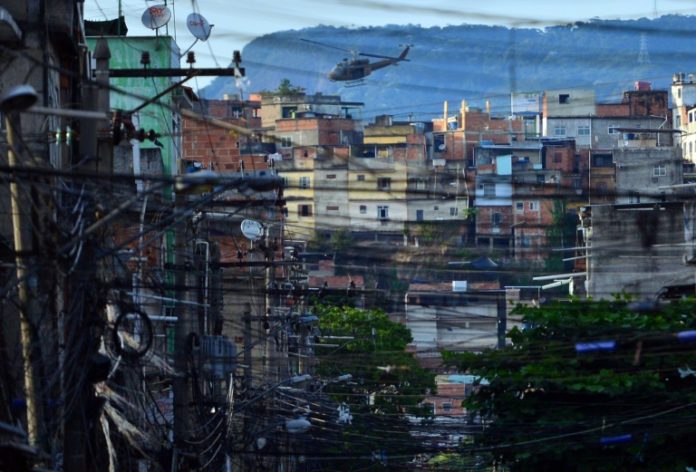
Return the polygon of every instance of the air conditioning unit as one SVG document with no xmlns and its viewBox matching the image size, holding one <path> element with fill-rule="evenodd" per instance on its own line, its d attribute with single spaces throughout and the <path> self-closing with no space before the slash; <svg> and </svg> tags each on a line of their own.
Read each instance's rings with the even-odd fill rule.
<svg viewBox="0 0 696 472">
<path fill-rule="evenodd" d="M 452 291 L 455 292 L 466 292 L 468 287 L 468 281 L 462 280 L 464 281 L 452 281 Z"/>
</svg>

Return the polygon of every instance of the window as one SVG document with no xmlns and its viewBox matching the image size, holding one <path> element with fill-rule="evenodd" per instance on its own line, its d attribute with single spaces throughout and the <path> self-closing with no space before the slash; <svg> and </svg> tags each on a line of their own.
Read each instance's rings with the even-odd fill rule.
<svg viewBox="0 0 696 472">
<path fill-rule="evenodd" d="M 299 188 L 303 189 L 307 189 L 310 188 L 311 181 L 310 177 L 306 176 L 303 176 L 299 178 Z"/>
<path fill-rule="evenodd" d="M 365 181 L 365 176 L 364 174 L 360 174 L 356 176 L 356 180 L 359 181 Z"/>
<path fill-rule="evenodd" d="M 387 206 L 378 206 L 377 209 L 377 213 L 378 219 L 383 220 L 385 220 L 389 218 L 389 214 L 388 213 L 389 207 Z"/>
<path fill-rule="evenodd" d="M 360 205 L 359 210 L 360 214 L 366 214 L 367 212 L 367 206 L 365 205 Z"/>
<path fill-rule="evenodd" d="M 562 153 L 560 152 L 554 152 L 553 157 L 553 162 L 556 163 L 561 163 L 562 161 Z"/>
<path fill-rule="evenodd" d="M 529 201 L 528 203 L 528 207 L 530 211 L 539 211 L 539 205 L 538 201 Z"/>
<path fill-rule="evenodd" d="M 416 220 L 419 221 L 419 222 L 424 220 L 424 210 L 420 209 L 416 211 Z"/>
<path fill-rule="evenodd" d="M 295 106 L 285 106 L 281 108 L 281 114 L 282 118 L 295 118 L 295 112 L 297 111 L 297 107 Z"/>
<path fill-rule="evenodd" d="M 298 205 L 298 216 L 303 217 L 307 217 L 312 216 L 312 205 Z"/>
<path fill-rule="evenodd" d="M 493 213 L 491 216 L 491 224 L 494 226 L 500 226 L 502 223 L 502 214 L 500 213 Z"/>
<path fill-rule="evenodd" d="M 545 182 L 545 178 L 544 174 L 536 174 L 536 180 L 537 184 L 544 184 Z"/>
<path fill-rule="evenodd" d="M 325 177 L 328 179 L 336 179 L 336 174 L 329 174 Z"/>
<path fill-rule="evenodd" d="M 558 101 L 559 104 L 566 104 L 570 103 L 570 95 L 568 94 L 559 94 Z"/>
<path fill-rule="evenodd" d="M 483 196 L 486 197 L 495 197 L 495 184 L 491 183 L 485 183 L 487 184 L 483 184 Z"/>
<path fill-rule="evenodd" d="M 678 113 L 675 118 L 675 124 L 677 128 L 681 127 L 681 117 Z"/>
<path fill-rule="evenodd" d="M 450 207 L 450 216 L 457 216 L 458 214 L 458 208 L 456 207 Z"/>
<path fill-rule="evenodd" d="M 391 178 L 379 178 L 378 181 L 378 189 L 384 191 L 389 190 L 391 186 Z"/>
<path fill-rule="evenodd" d="M 439 211 L 439 206 L 434 206 L 433 209 L 435 211 Z"/>
<path fill-rule="evenodd" d="M 592 157 L 592 161 L 591 163 L 592 167 L 611 167 L 613 164 L 613 159 L 611 154 L 593 154 Z"/>
<path fill-rule="evenodd" d="M 335 205 L 327 205 L 326 208 L 327 211 L 337 211 L 339 210 L 339 206 Z"/>
<path fill-rule="evenodd" d="M 609 126 L 608 127 L 608 134 L 613 135 L 620 134 L 619 126 L 613 125 Z"/>
<path fill-rule="evenodd" d="M 516 212 L 517 213 L 523 213 L 524 211 L 524 203 L 522 202 L 516 202 L 515 206 Z"/>
<path fill-rule="evenodd" d="M 555 125 L 554 126 L 554 136 L 565 136 L 566 134 L 566 126 L 563 124 L 557 124 Z"/>
<path fill-rule="evenodd" d="M 653 176 L 657 177 L 662 176 L 666 176 L 666 166 L 664 165 L 657 165 L 653 167 Z"/>
<path fill-rule="evenodd" d="M 588 125 L 578 125 L 577 132 L 577 136 L 589 136 L 590 134 L 590 126 Z"/>
<path fill-rule="evenodd" d="M 292 139 L 288 137 L 281 137 L 280 140 L 280 147 L 284 148 L 291 147 L 292 145 Z"/>
<path fill-rule="evenodd" d="M 443 412 L 450 412 L 452 409 L 452 403 L 450 402 L 446 402 L 442 403 L 442 408 Z"/>
</svg>

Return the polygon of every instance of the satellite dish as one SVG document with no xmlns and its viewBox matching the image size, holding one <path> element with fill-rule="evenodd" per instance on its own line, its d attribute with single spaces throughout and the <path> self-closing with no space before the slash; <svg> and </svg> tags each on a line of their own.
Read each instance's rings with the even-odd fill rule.
<svg viewBox="0 0 696 472">
<path fill-rule="evenodd" d="M 192 13 L 188 15 L 186 23 L 187 27 L 192 35 L 198 40 L 205 41 L 209 38 L 211 31 L 213 25 L 210 25 L 206 19 L 201 15 L 197 13 Z"/>
<path fill-rule="evenodd" d="M 254 220 L 246 219 L 241 222 L 241 230 L 244 236 L 248 239 L 252 241 L 259 240 L 263 236 L 264 232 L 264 228 L 262 224 Z"/>
<path fill-rule="evenodd" d="M 143 14 L 141 19 L 144 26 L 150 29 L 156 30 L 167 24 L 171 18 L 171 13 L 168 7 L 163 4 L 159 4 L 147 8 Z"/>
</svg>

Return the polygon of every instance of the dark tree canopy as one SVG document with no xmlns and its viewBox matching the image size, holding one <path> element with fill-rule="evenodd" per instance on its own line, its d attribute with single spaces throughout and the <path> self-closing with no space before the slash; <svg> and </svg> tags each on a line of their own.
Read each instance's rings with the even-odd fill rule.
<svg viewBox="0 0 696 472">
<path fill-rule="evenodd" d="M 488 380 L 465 402 L 469 411 L 478 415 L 486 425 L 482 434 L 476 437 L 474 450 L 491 451 L 498 462 L 508 465 L 511 470 L 565 470 L 601 471 L 632 470 L 636 471 L 681 470 L 696 466 L 696 424 L 696 372 L 689 370 L 696 365 L 696 343 L 680 340 L 674 333 L 696 329 L 696 309 L 692 301 L 665 306 L 660 311 L 634 312 L 623 299 L 612 302 L 598 301 L 559 302 L 539 308 L 519 308 L 529 329 L 511 331 L 512 344 L 504 349 L 476 354 L 447 353 L 445 357 L 448 363 Z M 613 350 L 610 343 L 587 345 L 583 342 L 616 341 Z"/>
<path fill-rule="evenodd" d="M 434 374 L 420 367 L 413 356 L 404 350 L 412 339 L 410 331 L 404 325 L 391 321 L 382 310 L 366 310 L 349 307 L 319 305 L 316 309 L 322 336 L 348 338 L 353 339 L 331 340 L 340 347 L 316 347 L 316 353 L 319 364 L 316 370 L 326 379 L 350 372 L 353 377 L 351 382 L 328 384 L 325 390 L 335 402 L 349 405 L 354 419 L 352 424 L 345 427 L 342 436 L 343 445 L 335 445 L 330 451 L 340 455 L 351 454 L 352 460 L 331 463 L 331 470 L 359 470 L 358 464 L 400 469 L 400 465 L 392 458 L 411 454 L 414 444 L 409 425 L 401 413 L 424 414 L 420 405 L 426 393 L 435 391 Z M 372 454 L 382 455 L 376 462 L 371 458 Z"/>
</svg>

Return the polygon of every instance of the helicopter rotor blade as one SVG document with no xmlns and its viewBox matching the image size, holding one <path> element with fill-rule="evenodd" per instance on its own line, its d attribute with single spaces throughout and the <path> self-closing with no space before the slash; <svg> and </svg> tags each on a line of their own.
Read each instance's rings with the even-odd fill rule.
<svg viewBox="0 0 696 472">
<path fill-rule="evenodd" d="M 396 61 L 409 61 L 409 59 L 402 58 L 389 56 L 375 54 L 365 53 L 359 53 L 360 56 L 371 57 L 377 58 L 388 59 Z"/>
<path fill-rule="evenodd" d="M 329 48 L 338 50 L 346 52 L 353 54 L 355 52 L 354 51 L 347 49 L 335 46 L 320 42 L 312 40 L 301 38 L 300 39 L 300 40 L 306 42 Z"/>
</svg>

